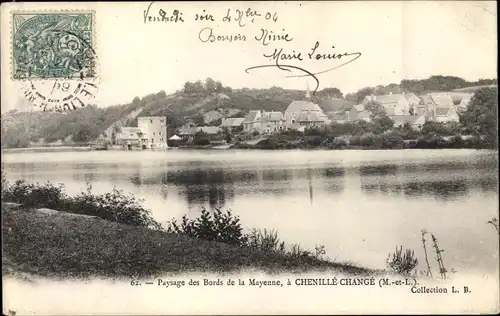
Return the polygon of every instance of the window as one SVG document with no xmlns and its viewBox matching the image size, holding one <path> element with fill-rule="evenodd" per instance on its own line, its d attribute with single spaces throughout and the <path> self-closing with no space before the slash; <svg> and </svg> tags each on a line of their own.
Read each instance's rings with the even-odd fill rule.
<svg viewBox="0 0 500 316">
<path fill-rule="evenodd" d="M 155 132 L 153 132 L 153 137 L 155 134 Z"/>
<path fill-rule="evenodd" d="M 159 133 L 160 137 L 162 134 L 160 131 Z"/>
<path fill-rule="evenodd" d="M 150 119 L 150 123 L 153 123 L 153 121 L 154 120 Z"/>
</svg>

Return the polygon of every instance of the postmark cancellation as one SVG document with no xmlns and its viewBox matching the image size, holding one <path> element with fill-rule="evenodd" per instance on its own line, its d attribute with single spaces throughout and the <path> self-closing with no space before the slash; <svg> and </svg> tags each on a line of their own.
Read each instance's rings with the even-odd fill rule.
<svg viewBox="0 0 500 316">
<path fill-rule="evenodd" d="M 93 11 L 67 11 L 43 12 L 18 12 L 12 13 L 12 30 L 11 34 L 12 54 L 12 76 L 13 80 L 52 79 L 83 79 L 96 77 L 95 64 L 96 60 L 94 48 L 95 44 L 94 27 L 95 15 Z"/>
</svg>

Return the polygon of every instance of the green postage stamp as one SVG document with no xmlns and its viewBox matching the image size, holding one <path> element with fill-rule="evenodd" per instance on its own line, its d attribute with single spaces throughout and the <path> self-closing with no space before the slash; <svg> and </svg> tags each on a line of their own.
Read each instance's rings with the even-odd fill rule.
<svg viewBox="0 0 500 316">
<path fill-rule="evenodd" d="M 85 11 L 62 11 L 58 12 L 31 12 L 27 13 L 19 12 L 13 13 L 12 39 L 12 53 L 13 79 L 52 79 L 63 78 L 67 79 L 92 78 L 96 76 L 95 67 L 94 13 Z"/>
</svg>

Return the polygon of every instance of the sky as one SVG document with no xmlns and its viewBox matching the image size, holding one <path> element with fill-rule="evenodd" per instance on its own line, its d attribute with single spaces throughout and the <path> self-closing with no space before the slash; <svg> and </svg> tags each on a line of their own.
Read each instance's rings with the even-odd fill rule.
<svg viewBox="0 0 500 316">
<path fill-rule="evenodd" d="M 10 69 L 2 72 L 2 112 L 21 106 L 26 104 L 21 83 L 11 78 L 11 15 L 12 10 L 95 10 L 94 47 L 98 60 L 98 88 L 94 102 L 99 106 L 105 106 L 128 103 L 136 96 L 140 97 L 163 90 L 168 94 L 181 89 L 186 81 L 194 81 L 210 77 L 234 88 L 267 88 L 275 86 L 291 89 L 315 89 L 316 81 L 311 77 L 286 77 L 305 74 L 300 69 L 287 72 L 274 67 L 255 69 L 246 73 L 246 68 L 275 63 L 269 56 L 277 49 L 289 54 L 301 54 L 302 60 L 294 59 L 279 62 L 315 73 L 340 65 L 358 55 L 345 56 L 339 59 L 320 60 L 310 59 L 307 53 L 319 42 L 316 52 L 323 54 L 362 53 L 357 59 L 339 68 L 316 76 L 319 81 L 319 88 L 336 87 L 346 94 L 364 87 L 399 82 L 403 79 L 423 79 L 433 75 L 453 75 L 472 81 L 482 78 L 497 78 L 497 60 L 496 2 L 461 1 L 373 2 L 287 2 L 273 3 L 245 2 L 133 3 L 83 3 L 63 4 L 53 3 L 37 4 L 33 3 L 2 5 L 2 69 Z M 161 8 L 169 17 L 175 9 L 182 13 L 183 22 L 149 22 L 144 13 L 150 7 L 147 16 L 158 17 Z M 289 41 L 277 40 L 265 45 L 254 37 L 260 37 L 263 29 L 278 34 L 288 34 Z M 203 42 L 200 37 L 205 41 L 210 31 L 204 28 L 211 28 L 213 35 L 228 35 L 245 36 L 247 40 Z M 249 8 L 261 15 L 237 20 L 237 10 L 245 11 Z M 214 21 L 194 21 L 197 13 L 212 14 Z M 222 21 L 229 9 L 231 22 Z"/>
</svg>

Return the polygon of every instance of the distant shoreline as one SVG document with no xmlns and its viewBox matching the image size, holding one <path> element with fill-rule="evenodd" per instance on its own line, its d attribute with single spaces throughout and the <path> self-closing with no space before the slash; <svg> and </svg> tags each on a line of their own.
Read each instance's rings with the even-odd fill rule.
<svg viewBox="0 0 500 316">
<path fill-rule="evenodd" d="M 194 147 L 169 147 L 168 150 L 183 151 L 201 150 L 204 151 L 228 151 L 226 150 L 234 151 L 238 150 L 253 151 L 286 151 L 290 150 L 311 151 L 333 151 L 356 150 L 361 150 L 368 151 L 373 150 L 382 151 L 405 150 L 441 150 L 445 149 L 462 150 L 485 150 L 498 152 L 498 149 L 486 148 L 472 148 L 468 147 L 452 148 L 443 147 L 439 148 L 419 148 L 415 147 L 393 148 L 382 148 L 358 146 L 353 146 L 341 148 L 329 148 L 325 147 L 307 148 L 258 148 L 253 146 L 243 147 L 236 147 L 232 146 L 225 148 L 192 146 Z M 89 147 L 72 147 L 65 146 L 61 147 L 38 147 L 16 148 L 1 148 L 2 153 L 36 152 L 65 152 L 102 151 L 125 152 L 150 152 L 167 151 L 167 147 L 163 150 L 121 150 L 117 149 L 101 150 L 93 150 Z"/>
</svg>

